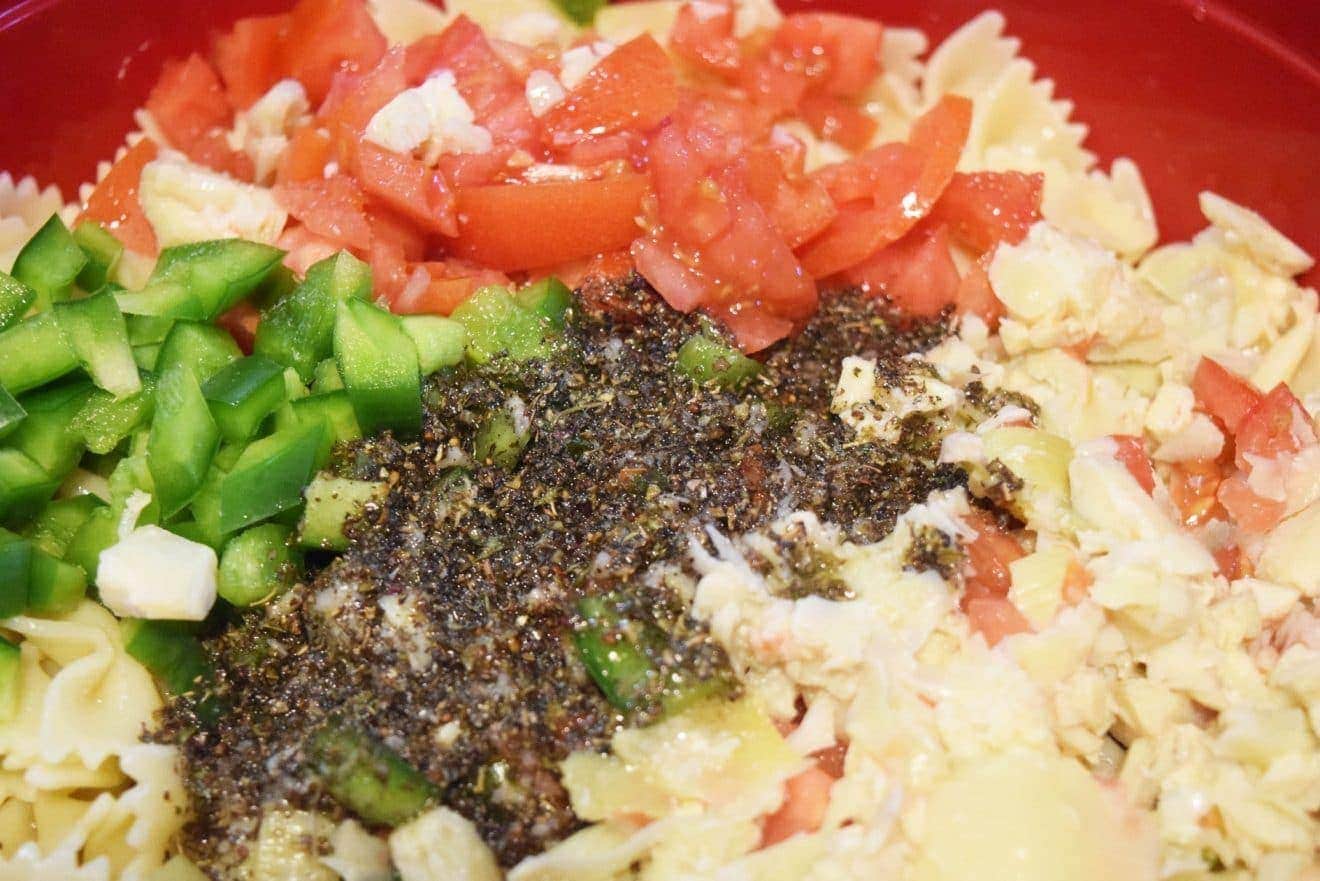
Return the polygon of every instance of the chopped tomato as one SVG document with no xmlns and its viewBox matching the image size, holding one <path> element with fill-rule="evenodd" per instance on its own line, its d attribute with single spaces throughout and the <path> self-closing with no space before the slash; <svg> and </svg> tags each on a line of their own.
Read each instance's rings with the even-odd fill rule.
<svg viewBox="0 0 1320 881">
<path fill-rule="evenodd" d="M 358 178 L 365 192 L 429 231 L 449 236 L 458 235 L 458 227 L 455 215 L 455 198 L 440 173 L 427 168 L 423 163 L 409 156 L 402 156 L 365 141 L 358 146 L 356 168 Z"/>
<path fill-rule="evenodd" d="M 692 63 L 716 72 L 725 73 L 738 69 L 741 55 L 739 43 L 734 34 L 734 8 L 732 0 L 707 0 L 700 3 L 686 2 L 679 10 L 669 34 L 670 45 L 678 56 Z"/>
<path fill-rule="evenodd" d="M 762 830 L 761 847 L 768 847 L 799 833 L 809 833 L 817 831 L 823 823 L 829 802 L 831 788 L 835 779 L 817 766 L 813 766 L 786 781 L 784 799 L 777 811 L 765 818 Z"/>
<path fill-rule="evenodd" d="M 1251 471 L 1249 456 L 1272 459 L 1281 455 L 1295 453 L 1317 441 L 1314 425 L 1306 409 L 1285 384 L 1280 383 L 1243 416 L 1236 431 L 1236 465 L 1246 471 Z"/>
<path fill-rule="evenodd" d="M 1286 511 L 1286 502 L 1261 496 L 1251 489 L 1246 474 L 1239 471 L 1222 482 L 1217 489 L 1216 496 L 1233 521 L 1245 532 L 1259 534 L 1269 531 L 1281 521 Z"/>
<path fill-rule="evenodd" d="M 965 545 L 966 559 L 963 571 L 965 583 L 964 606 L 973 598 L 1006 597 L 1011 586 L 1010 563 L 1026 555 L 1018 540 L 1002 530 L 986 516 L 978 514 L 969 520 L 969 525 L 976 530 L 978 536 Z"/>
<path fill-rule="evenodd" d="M 880 70 L 880 49 L 883 32 L 881 24 L 874 19 L 835 13 L 821 12 L 817 13 L 800 13 L 787 16 L 774 36 L 772 47 L 785 53 L 790 63 L 804 70 L 813 88 L 827 95 L 837 97 L 854 97 L 865 91 L 874 81 Z"/>
<path fill-rule="evenodd" d="M 1146 452 L 1142 438 L 1130 435 L 1114 435 L 1110 438 L 1116 445 L 1116 458 L 1126 469 L 1148 495 L 1153 493 L 1155 488 L 1155 476 L 1152 464 Z"/>
<path fill-rule="evenodd" d="M 973 630 L 981 634 L 992 648 L 1005 638 L 1017 634 L 1031 631 L 1031 625 L 1011 601 L 1006 597 L 979 597 L 968 600 L 965 604 L 965 610 Z"/>
<path fill-rule="evenodd" d="M 556 143 L 567 143 L 589 135 L 598 136 L 623 131 L 645 132 L 654 128 L 673 112 L 678 102 L 678 84 L 671 62 L 654 38 L 646 33 L 619 47 L 596 64 L 562 102 L 547 113 L 543 119 L 544 126 Z"/>
<path fill-rule="evenodd" d="M 1210 358 L 1201 357 L 1192 380 L 1192 389 L 1200 407 L 1218 419 L 1231 434 L 1236 434 L 1243 417 L 1259 403 L 1263 397 L 1248 381 L 1238 376 Z"/>
<path fill-rule="evenodd" d="M 218 36 L 214 45 L 213 55 L 216 67 L 227 91 L 229 100 L 236 109 L 245 109 L 266 93 L 283 75 L 283 44 L 292 19 L 288 13 L 279 15 L 247 17 L 236 22 L 229 33 Z"/>
<path fill-rule="evenodd" d="M 260 312 L 250 300 L 243 300 L 217 318 L 217 324 L 227 330 L 245 353 L 251 353 L 255 337 L 256 330 L 261 318 Z"/>
<path fill-rule="evenodd" d="M 844 776 L 848 744 L 844 742 L 835 744 L 822 750 L 812 753 L 812 757 L 816 760 L 817 766 L 828 775 L 837 780 Z"/>
<path fill-rule="evenodd" d="M 1004 306 L 995 293 L 991 285 L 988 273 L 986 256 L 984 256 L 968 267 L 960 282 L 955 296 L 956 310 L 960 315 L 976 315 L 992 330 L 996 329 L 1005 312 Z"/>
<path fill-rule="evenodd" d="M 194 53 L 183 61 L 169 61 L 164 65 L 161 75 L 148 96 L 145 106 L 160 129 L 172 144 L 185 151 L 197 140 L 213 130 L 227 128 L 232 118 L 232 112 L 219 78 L 210 65 L 199 55 Z"/>
<path fill-rule="evenodd" d="M 146 255 L 155 255 L 157 248 L 155 233 L 142 210 L 138 195 L 142 168 L 158 156 L 158 147 L 152 140 L 143 138 L 114 163 L 109 172 L 95 187 L 80 218 L 99 223 L 116 236 L 127 249 Z"/>
<path fill-rule="evenodd" d="M 1197 460 L 1177 463 L 1170 471 L 1169 490 L 1171 499 L 1177 508 L 1185 525 L 1189 527 L 1199 526 L 1218 514 L 1216 492 L 1224 477 L 1221 465 L 1213 460 Z"/>
<path fill-rule="evenodd" d="M 276 181 L 281 182 L 289 182 L 324 179 L 325 175 L 325 168 L 332 156 L 332 145 L 330 136 L 323 130 L 313 126 L 305 126 L 295 131 L 290 138 L 289 143 L 281 157 L 276 172 Z"/>
<path fill-rule="evenodd" d="M 345 246 L 364 251 L 371 246 L 372 232 L 365 210 L 365 201 L 361 189 L 350 179 L 344 176 L 336 176 L 328 179 L 293 182 L 278 184 L 272 189 L 276 200 L 289 214 L 307 227 L 311 232 Z"/>
<path fill-rule="evenodd" d="M 396 212 L 383 204 L 377 202 L 368 204 L 367 208 L 373 243 L 385 242 L 395 246 L 400 250 L 405 260 L 412 262 L 422 260 L 427 248 L 427 233 L 419 228 L 408 218 Z"/>
<path fill-rule="evenodd" d="M 613 280 L 626 278 L 634 269 L 632 257 L 628 250 L 621 249 L 600 253 L 586 259 L 571 261 L 546 271 L 544 275 L 556 277 L 571 289 L 579 289 L 588 279 L 595 278 Z"/>
<path fill-rule="evenodd" d="M 786 62 L 781 52 L 772 51 L 768 54 L 746 61 L 739 70 L 738 84 L 752 103 L 776 117 L 791 113 L 800 103 L 808 91 L 810 84 L 802 67 Z"/>
<path fill-rule="evenodd" d="M 381 239 L 373 239 L 368 258 L 372 271 L 374 292 L 377 299 L 387 302 L 392 302 L 400 296 L 409 279 L 409 270 L 402 248 L 396 243 Z"/>
<path fill-rule="evenodd" d="M 705 301 L 710 292 L 708 283 L 679 255 L 677 246 L 672 242 L 645 237 L 640 237 L 632 245 L 631 252 L 637 271 L 661 296 L 672 308 L 685 313 L 693 312 Z"/>
<path fill-rule="evenodd" d="M 474 187 L 493 183 L 506 171 L 509 157 L 515 149 L 508 146 L 501 147 L 497 145 L 491 152 L 476 154 L 472 153 L 448 154 L 440 156 L 437 162 L 437 168 L 454 188 Z"/>
<path fill-rule="evenodd" d="M 934 318 L 955 303 L 961 281 L 950 252 L 948 229 L 943 225 L 921 225 L 898 241 L 882 249 L 866 261 L 844 273 L 845 279 L 877 297 L 883 295 L 902 311 L 917 317 Z"/>
<path fill-rule="evenodd" d="M 647 179 L 641 175 L 627 173 L 599 180 L 529 184 L 503 184 L 459 189 L 456 196 L 460 231 L 452 246 L 455 253 L 472 261 L 506 271 L 544 267 L 627 246 L 637 234 L 636 218 L 641 212 L 641 201 L 647 190 Z"/>
<path fill-rule="evenodd" d="M 878 128 L 877 121 L 858 106 L 845 100 L 825 95 L 809 95 L 802 100 L 799 110 L 803 118 L 819 137 L 836 143 L 851 151 L 859 151 L 868 147 Z"/>
<path fill-rule="evenodd" d="M 339 243 L 318 235 L 300 224 L 290 224 L 279 237 L 276 244 L 286 252 L 282 262 L 285 266 L 298 275 L 305 275 L 308 269 L 317 262 L 333 255 L 341 249 Z"/>
<path fill-rule="evenodd" d="M 1212 553 L 1219 573 L 1228 581 L 1236 580 L 1245 574 L 1246 562 L 1241 547 L 1233 542 L 1214 549 Z"/>
<path fill-rule="evenodd" d="M 900 239 L 930 211 L 953 175 L 970 127 L 971 103 L 960 96 L 947 96 L 915 122 L 907 145 L 893 144 L 874 149 L 853 160 L 825 170 L 820 177 L 840 205 L 838 218 L 823 234 L 807 244 L 801 254 L 803 265 L 814 278 L 823 278 L 857 265 L 882 247 Z"/>
<path fill-rule="evenodd" d="M 376 64 L 387 48 L 387 41 L 375 24 L 364 0 L 300 0 L 291 12 L 287 37 L 284 43 L 283 70 L 303 83 L 313 107 L 319 105 L 327 94 L 335 73 L 364 71 Z"/>
<path fill-rule="evenodd" d="M 752 148 L 740 159 L 740 168 L 750 196 L 766 211 L 779 234 L 791 249 L 811 239 L 830 224 L 837 212 L 829 194 L 821 184 L 796 172 L 792 167 L 801 157 L 786 156 L 780 151 L 763 148 Z"/>
<path fill-rule="evenodd" d="M 984 254 L 1001 242 L 1019 244 L 1033 224 L 1040 220 L 1040 206 L 1044 175 L 1015 172 L 976 172 L 971 174 L 955 173 L 931 213 L 932 219 L 948 224 L 955 240 L 975 253 Z"/>
<path fill-rule="evenodd" d="M 447 315 L 480 287 L 509 284 L 508 278 L 501 273 L 467 265 L 459 261 L 418 263 L 412 270 L 405 288 L 389 302 L 391 310 L 400 314 L 434 314 Z M 420 268 L 425 275 L 417 274 Z"/>
<path fill-rule="evenodd" d="M 407 87 L 405 73 L 406 57 L 403 49 L 396 47 L 385 53 L 372 69 L 360 72 L 340 71 L 335 74 L 328 94 L 318 113 L 318 119 L 330 132 L 341 161 L 351 164 L 356 160 L 355 148 L 373 115 Z"/>
<path fill-rule="evenodd" d="M 793 321 L 778 316 L 767 310 L 762 302 L 752 301 L 729 304 L 710 304 L 704 310 L 722 324 L 734 337 L 741 349 L 748 354 L 756 353 L 787 337 L 793 332 L 795 325 Z"/>
</svg>

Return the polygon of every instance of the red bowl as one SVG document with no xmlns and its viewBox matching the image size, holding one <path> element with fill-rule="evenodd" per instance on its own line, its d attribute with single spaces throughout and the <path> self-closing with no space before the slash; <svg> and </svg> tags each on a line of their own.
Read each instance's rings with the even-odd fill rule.
<svg viewBox="0 0 1320 881">
<path fill-rule="evenodd" d="M 1320 250 L 1320 51 L 1320 20 L 1311 4 L 1285 0 L 1078 0 L 1058 4 L 1025 0 L 836 0 L 809 5 L 873 15 L 890 24 L 920 26 L 936 41 L 988 5 L 1000 9 L 1043 75 L 1055 78 L 1058 94 L 1076 101 L 1076 117 L 1092 126 L 1089 144 L 1105 161 L 1124 154 L 1138 161 L 1157 206 L 1161 229 L 1166 240 L 1187 237 L 1203 226 L 1194 196 L 1207 187 L 1260 211 L 1315 255 Z M 170 0 L 20 0 L 0 13 L 0 168 L 62 185 L 66 193 L 91 176 L 97 160 L 109 156 L 132 125 L 131 110 L 142 102 L 164 59 L 207 47 L 210 35 L 240 16 L 288 8 L 293 0 L 214 0 L 200 4 Z"/>
</svg>

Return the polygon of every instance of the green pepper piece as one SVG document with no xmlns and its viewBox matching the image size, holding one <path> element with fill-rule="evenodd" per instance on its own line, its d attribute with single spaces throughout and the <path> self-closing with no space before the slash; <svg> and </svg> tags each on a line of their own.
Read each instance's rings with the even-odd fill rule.
<svg viewBox="0 0 1320 881">
<path fill-rule="evenodd" d="M 20 703 L 22 683 L 21 654 L 19 646 L 0 636 L 0 723 L 12 722 L 16 718 Z"/>
<path fill-rule="evenodd" d="M 48 554 L 63 558 L 70 543 L 95 510 L 104 507 L 104 502 L 92 495 L 78 495 L 67 498 L 54 500 L 46 504 L 27 530 L 27 535 L 36 547 Z"/>
<path fill-rule="evenodd" d="M 163 343 L 176 319 L 151 315 L 126 314 L 125 318 L 130 344 L 136 347 L 139 346 Z"/>
<path fill-rule="evenodd" d="M 58 615 L 72 611 L 86 595 L 87 575 L 81 568 L 35 548 L 31 558 L 29 594 L 29 609 L 38 614 Z"/>
<path fill-rule="evenodd" d="M 269 523 L 252 527 L 238 534 L 227 543 L 221 555 L 218 576 L 218 594 L 236 607 L 246 607 L 262 602 L 291 586 L 302 573 L 302 554 L 290 544 L 291 528 L 280 524 Z"/>
<path fill-rule="evenodd" d="M 550 357 L 554 353 L 557 334 L 548 318 L 522 308 L 511 294 L 503 287 L 490 286 L 478 290 L 454 310 L 450 317 L 463 325 L 467 333 L 467 358 L 476 364 L 484 364 L 503 354 L 518 362 Z"/>
<path fill-rule="evenodd" d="M 4 529 L 0 529 L 0 618 L 8 618 L 23 614 L 28 605 L 32 553 L 34 548 L 30 542 Z"/>
<path fill-rule="evenodd" d="M 607 600 L 600 597 L 587 597 L 579 601 L 578 609 L 586 625 L 573 633 L 573 641 L 589 674 L 611 705 L 627 713 L 639 706 L 658 672 L 645 653 L 622 630 L 620 617 Z"/>
<path fill-rule="evenodd" d="M 196 376 L 187 365 L 178 364 L 167 369 L 160 377 L 156 395 L 156 413 L 151 426 L 147 450 L 147 462 L 163 518 L 172 517 L 189 503 L 201 487 L 220 440 L 220 432 L 211 415 Z"/>
<path fill-rule="evenodd" d="M 29 287 L 6 273 L 0 272 L 0 331 L 5 330 L 22 319 L 36 299 L 36 293 Z"/>
<path fill-rule="evenodd" d="M 13 277 L 34 290 L 37 296 L 36 303 L 39 310 L 48 309 L 51 304 L 66 299 L 75 281 L 87 262 L 86 256 L 58 215 L 52 215 L 19 252 L 12 270 Z"/>
<path fill-rule="evenodd" d="M 530 438 L 529 428 L 520 428 L 517 419 L 507 406 L 490 414 L 477 430 L 474 440 L 474 454 L 478 462 L 489 463 L 509 471 L 516 467 Z"/>
<path fill-rule="evenodd" d="M 348 540 L 344 533 L 344 526 L 348 520 L 359 515 L 367 504 L 383 500 L 388 492 L 388 485 L 383 482 L 362 481 L 319 474 L 305 491 L 306 506 L 299 527 L 299 541 L 304 548 L 341 551 L 348 547 Z"/>
<path fill-rule="evenodd" d="M 87 575 L 90 582 L 95 583 L 101 553 L 118 542 L 118 518 L 113 510 L 107 506 L 94 509 L 69 542 L 64 553 L 64 558 L 69 562 L 81 568 Z"/>
<path fill-rule="evenodd" d="M 185 694 L 208 686 L 214 680 L 214 670 L 204 650 L 194 634 L 194 628 L 185 622 L 154 620 L 124 619 L 120 624 L 126 652 L 140 663 L 160 681 L 167 694 L 174 695 Z"/>
<path fill-rule="evenodd" d="M 335 323 L 340 304 L 349 300 L 363 300 L 369 298 L 371 291 L 371 268 L 344 251 L 315 264 L 310 268 L 304 281 L 293 293 L 267 310 L 257 328 L 254 351 L 288 367 L 295 368 L 304 382 L 311 382 L 317 364 L 332 354 Z"/>
<path fill-rule="evenodd" d="M 224 438 L 232 443 L 243 443 L 255 435 L 263 420 L 278 408 L 285 400 L 284 368 L 275 362 L 258 354 L 232 362 L 218 371 L 203 384 L 202 391 L 210 406 L 211 412 Z"/>
<path fill-rule="evenodd" d="M 50 382 L 76 369 L 79 364 L 77 354 L 61 328 L 53 312 L 42 312 L 0 332 L 0 385 L 16 395 Z"/>
<path fill-rule="evenodd" d="M 156 376 L 149 373 L 139 375 L 142 387 L 138 393 L 119 399 L 107 391 L 99 390 L 93 392 L 71 422 L 70 428 L 80 434 L 89 451 L 99 455 L 109 454 L 127 437 L 139 428 L 147 425 L 155 411 Z"/>
<path fill-rule="evenodd" d="M 156 363 L 156 372 L 163 374 L 176 365 L 185 365 L 200 383 L 204 383 L 223 368 L 243 356 L 241 351 L 231 335 L 223 329 L 209 324 L 190 321 L 179 321 L 174 324 L 161 347 Z"/>
<path fill-rule="evenodd" d="M 52 477 L 47 471 L 25 453 L 16 449 L 0 448 L 0 523 L 15 524 L 28 520 L 58 489 L 60 480 Z"/>
<path fill-rule="evenodd" d="M 259 286 L 284 256 L 284 252 L 272 246 L 239 239 L 225 239 L 190 243 L 167 248 L 162 252 L 144 292 L 182 286 L 197 305 L 198 319 L 214 320 Z"/>
<path fill-rule="evenodd" d="M 740 387 L 759 373 L 761 365 L 731 346 L 704 334 L 698 334 L 689 338 L 678 350 L 678 369 L 702 385 L 712 383 L 718 387 L 731 390 Z"/>
<path fill-rule="evenodd" d="M 80 362 L 97 385 L 118 397 L 124 397 L 140 390 L 141 385 L 137 367 L 134 361 L 124 318 L 111 294 L 106 292 L 83 299 L 57 304 L 55 313 L 67 340 L 74 350 Z"/>
<path fill-rule="evenodd" d="M 298 506 L 302 501 L 302 493 L 312 476 L 325 434 L 324 424 L 314 423 L 281 430 L 248 446 L 221 483 L 219 526 L 222 532 L 228 533 Z"/>
<path fill-rule="evenodd" d="M 82 408 L 93 392 L 92 386 L 84 380 L 74 379 L 24 396 L 20 402 L 28 416 L 6 442 L 12 447 L 25 453 L 46 471 L 52 479 L 61 480 L 77 465 L 85 449 L 81 434 L 72 428 L 73 418 Z"/>
<path fill-rule="evenodd" d="M 334 328 L 334 353 L 348 394 L 364 434 L 371 435 L 385 429 L 392 429 L 397 435 L 410 436 L 420 433 L 422 418 L 420 372 L 416 349 L 397 317 L 369 302 L 351 299 L 344 302 L 339 309 Z"/>
<path fill-rule="evenodd" d="M 293 402 L 288 408 L 286 417 L 282 420 L 277 417 L 279 427 L 297 424 L 320 424 L 324 426 L 324 445 L 317 458 L 317 468 L 322 467 L 328 460 L 333 444 L 359 439 L 363 436 L 351 402 L 345 390 L 327 393 L 312 395 Z"/>
<path fill-rule="evenodd" d="M 109 282 L 112 275 L 117 267 L 124 250 L 123 245 L 109 232 L 95 222 L 85 221 L 76 226 L 72 234 L 73 238 L 87 258 L 87 262 L 77 277 L 77 282 L 85 291 L 97 291 Z"/>
<path fill-rule="evenodd" d="M 466 341 L 466 331 L 461 323 L 444 317 L 427 315 L 407 315 L 400 318 L 404 330 L 415 345 L 418 353 L 420 370 L 423 375 L 429 375 L 442 368 L 456 365 L 463 360 Z"/>
<path fill-rule="evenodd" d="M 585 27 L 591 25 L 597 13 L 607 4 L 608 0 L 554 0 L 555 5 L 570 19 L 577 24 Z"/>
<path fill-rule="evenodd" d="M 319 362 L 315 368 L 311 388 L 312 394 L 320 394 L 343 390 L 344 386 L 342 378 L 339 373 L 338 366 L 332 356 Z"/>
<path fill-rule="evenodd" d="M 4 387 L 0 385 L 0 439 L 4 438 L 18 428 L 27 416 L 26 412 L 18 402 Z"/>
<path fill-rule="evenodd" d="M 393 827 L 405 823 L 440 800 L 440 789 L 419 771 L 374 737 L 335 719 L 315 732 L 307 745 L 309 769 L 322 782 L 329 794 L 368 823 Z"/>
<path fill-rule="evenodd" d="M 520 306 L 529 312 L 545 319 L 557 330 L 563 330 L 566 324 L 566 314 L 572 303 L 572 291 L 558 279 L 554 277 L 546 277 L 518 291 L 515 296 Z"/>
</svg>

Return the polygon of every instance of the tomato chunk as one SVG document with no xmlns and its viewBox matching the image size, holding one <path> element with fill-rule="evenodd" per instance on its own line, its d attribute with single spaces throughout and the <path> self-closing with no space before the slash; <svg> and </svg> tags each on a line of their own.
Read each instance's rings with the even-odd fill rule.
<svg viewBox="0 0 1320 881">
<path fill-rule="evenodd" d="M 967 601 L 965 610 L 973 630 L 981 634 L 992 648 L 1008 636 L 1031 631 L 1031 625 L 1007 597 L 978 597 Z"/>
<path fill-rule="evenodd" d="M 364 71 L 376 64 L 387 48 L 387 41 L 375 24 L 364 0 L 300 0 L 291 12 L 287 38 L 284 42 L 283 70 L 303 83 L 313 106 L 319 105 L 329 91 L 333 77 L 339 71 Z"/>
<path fill-rule="evenodd" d="M 322 130 L 313 126 L 304 126 L 293 133 L 276 169 L 276 181 L 287 182 L 324 179 L 325 168 L 332 155 L 332 144 L 330 136 Z"/>
<path fill-rule="evenodd" d="M 491 285 L 508 285 L 509 279 L 501 273 L 465 264 L 459 261 L 421 263 L 413 267 L 403 290 L 390 300 L 390 310 L 400 314 L 432 314 L 447 315 L 479 288 Z M 424 276 L 418 276 L 418 269 L 423 270 Z"/>
<path fill-rule="evenodd" d="M 171 144 L 198 163 L 243 179 L 251 179 L 252 165 L 247 155 L 232 150 L 224 134 L 234 116 L 219 78 L 209 63 L 195 53 L 182 62 L 168 62 L 146 101 L 146 108 Z"/>
<path fill-rule="evenodd" d="M 627 246 L 637 235 L 636 220 L 648 185 L 645 177 L 631 172 L 600 180 L 522 184 L 502 184 L 458 189 L 457 194 L 459 234 L 452 244 L 455 253 L 469 260 L 504 271 L 520 270 L 554 265 Z"/>
<path fill-rule="evenodd" d="M 762 830 L 761 847 L 768 847 L 799 833 L 815 832 L 822 826 L 828 806 L 831 788 L 835 779 L 818 766 L 813 766 L 786 781 L 784 800 L 777 811 L 766 818 Z"/>
<path fill-rule="evenodd" d="M 829 96 L 809 96 L 803 99 L 799 109 L 803 118 L 818 136 L 836 143 L 851 151 L 861 151 L 869 145 L 878 128 L 878 122 L 856 105 L 847 101 Z"/>
<path fill-rule="evenodd" d="M 965 583 L 964 603 L 979 597 L 1006 597 L 1011 586 L 1010 563 L 1026 555 L 1016 538 L 1002 530 L 983 514 L 969 518 L 969 525 L 976 530 L 977 536 L 965 545 L 966 559 L 963 571 Z"/>
<path fill-rule="evenodd" d="M 1243 416 L 1236 431 L 1236 462 L 1239 468 L 1249 472 L 1251 468 L 1250 456 L 1265 459 L 1274 459 L 1281 455 L 1294 453 L 1317 442 L 1315 428 L 1306 409 L 1285 384 L 1280 383 Z"/>
<path fill-rule="evenodd" d="M 988 261 L 985 255 L 970 266 L 962 277 L 955 295 L 956 311 L 961 315 L 976 315 L 992 330 L 996 329 L 1005 312 L 1004 306 L 995 293 L 989 279 L 988 270 Z"/>
<path fill-rule="evenodd" d="M 344 176 L 336 176 L 328 179 L 293 182 L 277 184 L 273 189 L 274 195 L 279 204 L 313 233 L 352 248 L 364 251 L 371 246 L 372 232 L 365 210 L 365 201 L 361 189 L 350 179 Z"/>
<path fill-rule="evenodd" d="M 1044 175 L 1015 172 L 976 172 L 972 173 L 955 173 L 931 212 L 932 220 L 948 224 L 955 240 L 976 253 L 985 254 L 1001 242 L 1017 244 L 1025 237 L 1031 226 L 1040 220 L 1040 207 Z"/>
<path fill-rule="evenodd" d="M 739 66 L 741 56 L 739 44 L 734 34 L 734 19 L 735 11 L 732 0 L 709 0 L 700 5 L 689 2 L 680 8 L 669 35 L 670 43 L 676 54 L 690 62 L 715 72 L 726 73 L 735 71 Z"/>
<path fill-rule="evenodd" d="M 157 248 L 157 241 L 154 231 L 142 210 L 138 194 L 142 170 L 146 164 L 154 160 L 159 152 L 157 145 L 149 139 L 143 138 L 114 163 L 107 175 L 95 187 L 80 218 L 97 222 L 114 234 L 127 249 L 146 255 L 155 255 Z"/>
<path fill-rule="evenodd" d="M 956 301 L 961 281 L 951 255 L 948 230 L 944 225 L 927 226 L 923 225 L 843 274 L 849 283 L 860 286 L 874 296 L 885 296 L 904 313 L 923 318 L 935 318 Z"/>
<path fill-rule="evenodd" d="M 1153 467 L 1141 438 L 1130 435 L 1114 435 L 1110 437 L 1116 445 L 1116 458 L 1126 469 L 1148 495 L 1153 494 L 1155 487 L 1155 476 Z"/>
<path fill-rule="evenodd" d="M 366 193 L 380 200 L 426 230 L 449 236 L 458 235 L 458 225 L 455 216 L 455 197 L 440 173 L 432 170 L 414 158 L 397 154 L 365 141 L 359 145 L 357 152 L 357 171 L 359 180 Z"/>
<path fill-rule="evenodd" d="M 786 17 L 774 37 L 773 46 L 784 52 L 791 61 L 805 71 L 813 88 L 824 94 L 835 97 L 856 97 L 871 85 L 880 71 L 880 49 L 883 33 L 882 25 L 874 19 L 835 13 L 795 13 Z"/>
<path fill-rule="evenodd" d="M 284 75 L 283 58 L 284 44 L 291 20 L 289 13 L 280 15 L 248 17 L 236 22 L 230 32 L 217 36 L 213 51 L 214 62 L 227 91 L 230 102 L 237 109 L 245 109 L 266 93 Z"/>
<path fill-rule="evenodd" d="M 650 35 L 644 34 L 622 45 L 596 64 L 562 102 L 546 114 L 543 120 L 546 130 L 557 143 L 567 143 L 589 135 L 598 136 L 627 130 L 644 132 L 654 128 L 673 112 L 678 102 L 678 85 L 672 64 L 662 48 Z"/>
<path fill-rule="evenodd" d="M 1192 389 L 1198 404 L 1223 424 L 1230 434 L 1236 434 L 1243 419 L 1264 397 L 1250 383 L 1225 368 L 1217 362 L 1203 356 L 1199 361 L 1192 380 Z"/>
<path fill-rule="evenodd" d="M 1283 518 L 1286 512 L 1286 501 L 1268 498 L 1256 493 L 1249 485 L 1247 475 L 1240 471 L 1220 483 L 1215 495 L 1232 520 L 1246 533 L 1262 534 L 1274 528 Z"/>
</svg>

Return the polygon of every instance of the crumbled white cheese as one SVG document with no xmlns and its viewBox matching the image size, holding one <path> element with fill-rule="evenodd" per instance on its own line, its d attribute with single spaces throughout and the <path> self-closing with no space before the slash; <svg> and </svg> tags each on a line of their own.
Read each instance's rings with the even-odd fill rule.
<svg viewBox="0 0 1320 881">
<path fill-rule="evenodd" d="M 303 85 L 295 79 L 285 79 L 278 82 L 264 95 L 245 111 L 237 115 L 234 128 L 230 136 L 231 145 L 244 151 L 253 160 L 255 181 L 269 182 L 289 142 L 289 135 L 298 127 L 310 119 L 310 105 Z"/>
<path fill-rule="evenodd" d="M 564 25 L 563 19 L 549 12 L 532 10 L 510 17 L 499 23 L 498 34 L 500 39 L 529 47 L 533 47 L 549 43 L 557 43 L 571 32 Z"/>
<path fill-rule="evenodd" d="M 447 808 L 441 807 L 430 810 L 392 832 L 388 840 L 390 856 L 403 881 L 499 881 L 502 874 L 490 850 L 478 834 L 472 822 Z"/>
<path fill-rule="evenodd" d="M 189 540 L 154 525 L 148 525 L 136 529 L 125 538 L 101 553 L 98 566 L 97 581 L 102 602 L 119 617 L 198 621 L 205 619 L 216 601 L 218 561 L 214 550 L 208 546 Z"/>
<path fill-rule="evenodd" d="M 238 238 L 273 244 L 283 230 L 287 217 L 269 189 L 241 182 L 223 174 L 192 163 L 175 154 L 167 154 L 145 166 L 140 177 L 139 196 L 143 211 L 152 226 L 161 247 L 215 239 Z"/>
<path fill-rule="evenodd" d="M 367 126 L 364 137 L 371 142 L 397 153 L 408 154 L 418 153 L 431 165 L 442 155 L 457 153 L 488 153 L 494 142 L 489 131 L 475 122 L 474 112 L 456 88 L 453 71 L 439 70 L 418 86 L 401 92 L 374 114 Z"/>
<path fill-rule="evenodd" d="M 565 99 L 567 93 L 560 81 L 549 71 L 538 69 L 529 73 L 525 86 L 525 95 L 534 117 L 542 117 Z"/>
<path fill-rule="evenodd" d="M 598 40 L 565 51 L 560 58 L 560 72 L 559 79 L 564 89 L 570 91 L 583 81 L 597 63 L 613 52 L 616 46 L 608 41 Z"/>
</svg>

